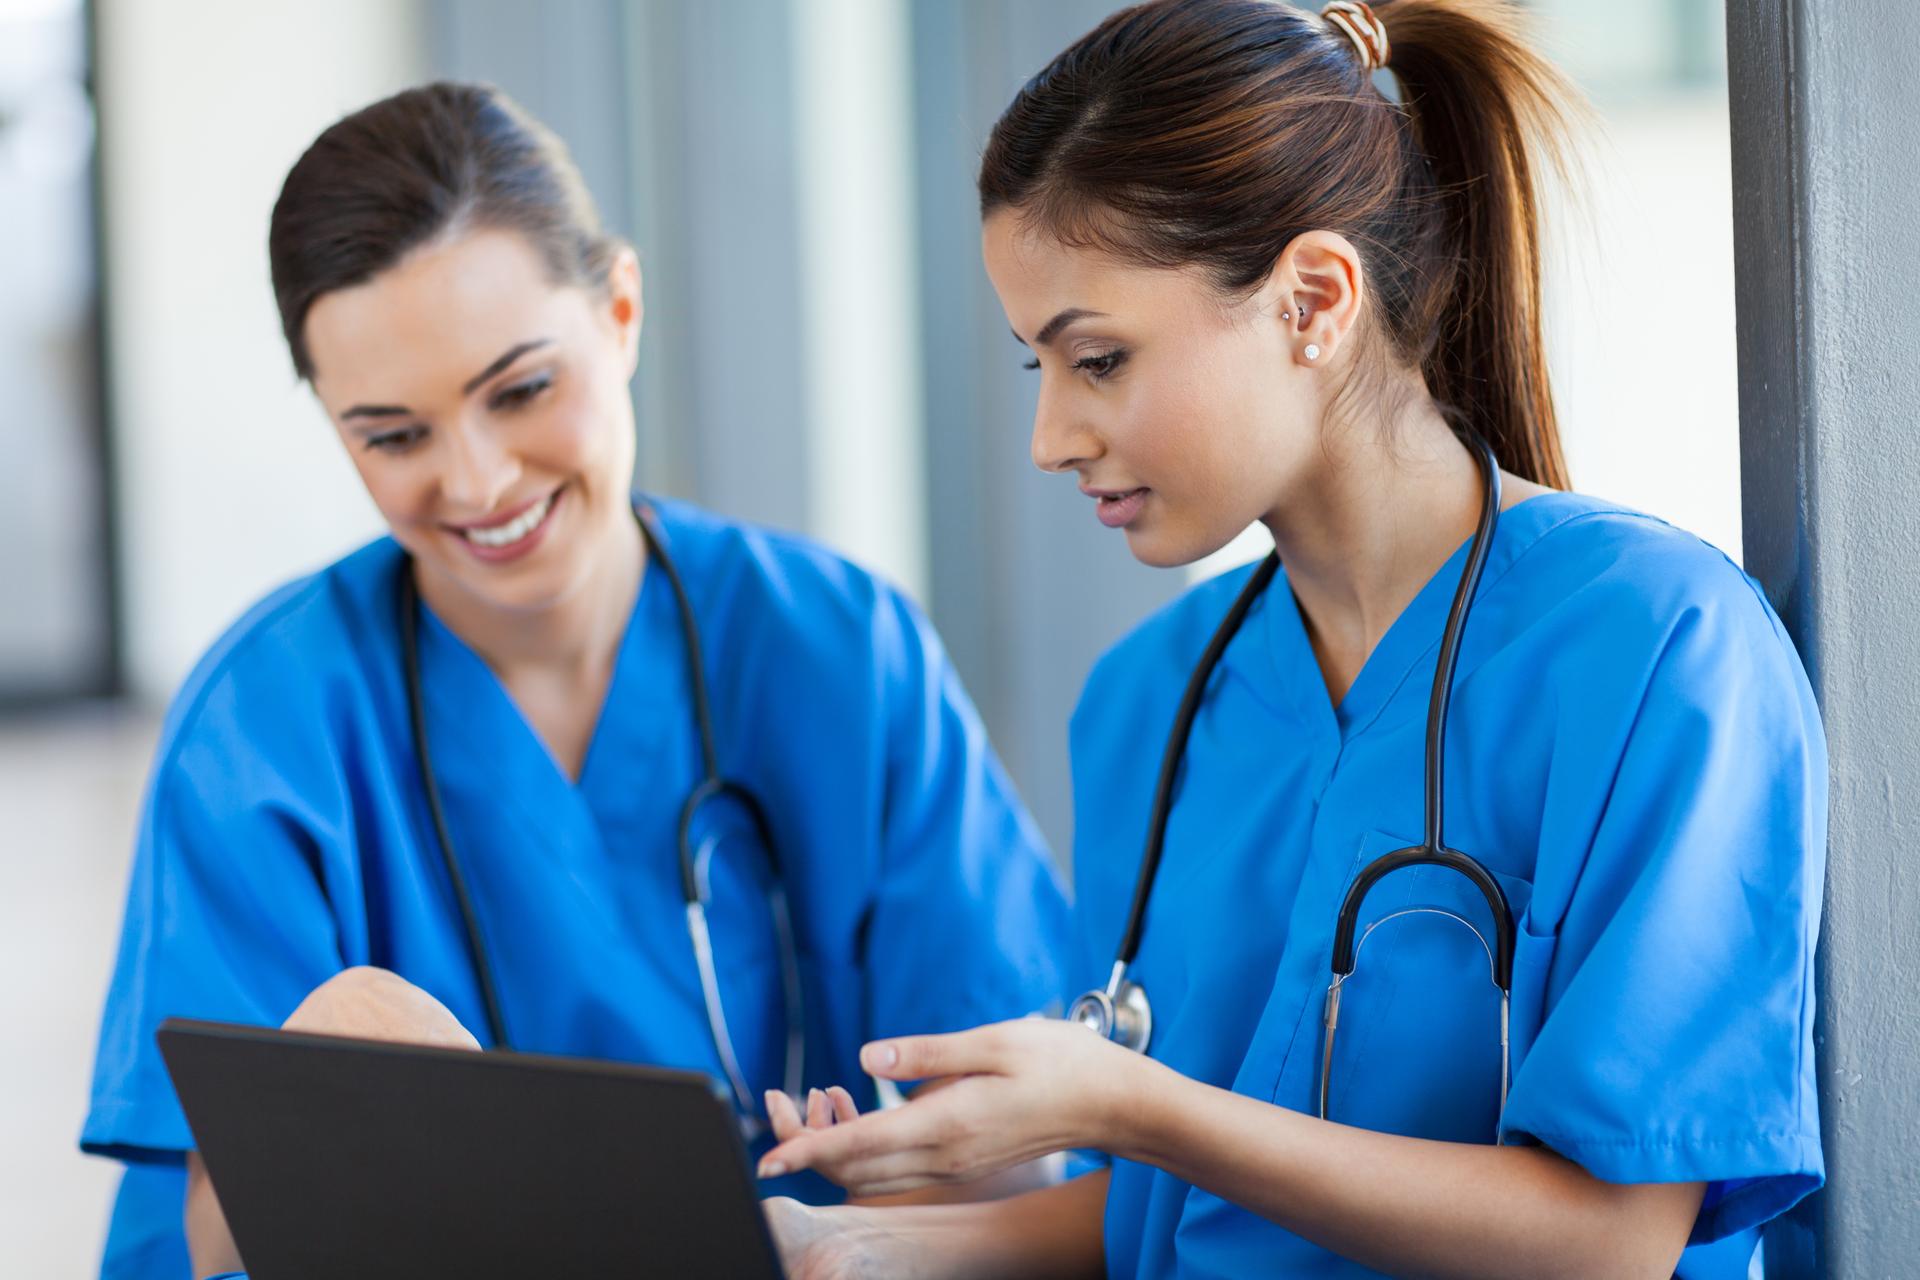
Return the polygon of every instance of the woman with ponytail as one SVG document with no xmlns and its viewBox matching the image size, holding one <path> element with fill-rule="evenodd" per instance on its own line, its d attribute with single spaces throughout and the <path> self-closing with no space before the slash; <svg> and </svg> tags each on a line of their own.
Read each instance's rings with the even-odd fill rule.
<svg viewBox="0 0 1920 1280">
<path fill-rule="evenodd" d="M 943 1084 L 877 1116 L 768 1099 L 782 1141 L 762 1170 L 816 1169 L 868 1194 L 976 1175 L 1054 1149 L 1088 1149 L 1097 1167 L 1065 1185 L 988 1206 L 775 1211 L 797 1275 L 1356 1276 L 1745 1276 L 1760 1226 L 1822 1183 L 1810 1029 L 1826 806 L 1823 733 L 1799 659 L 1759 590 L 1720 552 L 1657 520 L 1569 490 L 1541 343 L 1538 175 L 1562 155 L 1573 95 L 1501 0 L 1339 0 L 1316 16 L 1270 0 L 1160 0 L 1115 14 L 1027 83 L 995 127 L 980 172 L 986 268 L 1041 384 L 1031 452 L 1043 470 L 1072 474 L 1141 561 L 1171 567 L 1207 556 L 1256 519 L 1273 533 L 1277 561 L 1200 585 L 1121 642 L 1093 671 L 1072 724 L 1082 985 L 1152 995 L 1143 1054 L 1070 1019 L 868 1044 L 869 1073 Z M 1415 847 L 1465 851 L 1497 882 L 1513 932 L 1499 931 L 1494 892 L 1430 859 L 1361 878 L 1383 853 Z M 1365 957 L 1331 995 L 1338 918 L 1357 880 L 1374 886 L 1348 924 Z M 1190 716 L 1191 734 L 1162 779 L 1171 803 L 1162 841 L 1150 838 L 1168 727 Z M 1438 774 L 1422 787 L 1432 689 L 1452 689 Z M 1462 579 L 1473 604 L 1445 681 L 1440 640 Z M 1160 855 L 1150 893 L 1135 901 L 1143 844 Z M 1510 1007 L 1488 973 L 1510 955 Z"/>
</svg>

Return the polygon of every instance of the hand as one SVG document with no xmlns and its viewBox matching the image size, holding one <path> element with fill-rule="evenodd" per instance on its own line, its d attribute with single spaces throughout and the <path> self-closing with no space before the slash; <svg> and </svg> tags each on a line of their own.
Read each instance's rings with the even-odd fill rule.
<svg viewBox="0 0 1920 1280">
<path fill-rule="evenodd" d="M 840 1086 L 831 1086 L 827 1090 L 813 1089 L 809 1091 L 804 1117 L 793 1097 L 780 1090 L 767 1090 L 763 1101 L 775 1136 L 780 1142 L 809 1130 L 824 1130 L 838 1123 L 854 1121 L 860 1115 L 857 1105 L 848 1091 Z"/>
<path fill-rule="evenodd" d="M 789 1280 L 901 1280 L 921 1273 L 929 1251 L 907 1231 L 890 1229 L 889 1218 L 899 1219 L 900 1215 L 844 1206 L 812 1207 L 786 1197 L 773 1197 L 762 1204 Z"/>
<path fill-rule="evenodd" d="M 1078 1146 L 1109 1146 L 1109 1118 L 1119 1113 L 1133 1073 L 1147 1062 L 1076 1023 L 1026 1018 L 951 1035 L 903 1038 L 866 1045 L 861 1064 L 872 1075 L 895 1080 L 950 1078 L 924 1088 L 903 1106 L 867 1115 L 846 1114 L 836 1098 L 821 1114 L 810 1104 L 809 1123 L 796 1125 L 797 1111 L 787 1099 L 769 1097 L 769 1114 L 781 1142 L 760 1161 L 762 1178 L 811 1167 L 863 1197 L 975 1179 L 1044 1155 Z"/>
</svg>

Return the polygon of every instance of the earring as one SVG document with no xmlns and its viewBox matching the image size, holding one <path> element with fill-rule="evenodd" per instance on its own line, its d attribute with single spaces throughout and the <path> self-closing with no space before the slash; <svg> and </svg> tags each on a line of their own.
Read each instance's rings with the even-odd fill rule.
<svg viewBox="0 0 1920 1280">
<path fill-rule="evenodd" d="M 1304 355 L 1307 360 L 1311 361 L 1316 359 L 1320 353 L 1319 346 L 1312 344 L 1308 344 L 1304 349 Z"/>
</svg>

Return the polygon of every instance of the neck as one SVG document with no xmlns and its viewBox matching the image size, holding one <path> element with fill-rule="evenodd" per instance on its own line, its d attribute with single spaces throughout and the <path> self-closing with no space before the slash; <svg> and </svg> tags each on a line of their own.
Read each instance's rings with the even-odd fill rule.
<svg viewBox="0 0 1920 1280">
<path fill-rule="evenodd" d="M 1422 389 L 1400 412 L 1335 428 L 1320 466 L 1280 502 L 1264 521 L 1272 535 L 1336 701 L 1395 619 L 1477 526 L 1484 487 L 1479 466 Z"/>
<path fill-rule="evenodd" d="M 594 561 L 586 576 L 562 598 L 542 608 L 524 611 L 502 609 L 481 599 L 444 576 L 424 571 L 416 560 L 412 569 L 422 600 L 510 686 L 519 675 L 592 679 L 614 662 L 638 593 L 647 553 L 637 523 L 630 512 L 615 507 L 615 519 L 594 538 Z"/>
</svg>

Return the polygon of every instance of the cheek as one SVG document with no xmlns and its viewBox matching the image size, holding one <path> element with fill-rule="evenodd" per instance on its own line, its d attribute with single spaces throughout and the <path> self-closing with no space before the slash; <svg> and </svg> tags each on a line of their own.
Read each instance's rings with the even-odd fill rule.
<svg viewBox="0 0 1920 1280">
<path fill-rule="evenodd" d="M 547 404 L 538 433 L 551 463 L 572 469 L 591 470 L 616 462 L 621 454 L 622 404 L 613 396 L 624 393 L 624 387 L 609 391 L 584 379 L 572 381 L 563 394 Z"/>
<path fill-rule="evenodd" d="M 1212 491 L 1225 477 L 1223 473 L 1240 466 L 1242 405 L 1229 389 L 1231 384 L 1189 367 L 1174 377 L 1158 381 L 1128 406 L 1123 429 L 1128 454 L 1167 484 Z"/>
<path fill-rule="evenodd" d="M 433 487 L 428 469 L 397 455 L 392 456 L 348 442 L 349 455 L 373 503 L 389 525 L 398 528 L 417 523 L 429 522 Z"/>
</svg>

